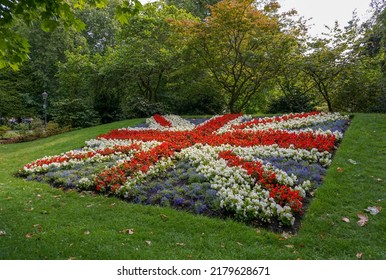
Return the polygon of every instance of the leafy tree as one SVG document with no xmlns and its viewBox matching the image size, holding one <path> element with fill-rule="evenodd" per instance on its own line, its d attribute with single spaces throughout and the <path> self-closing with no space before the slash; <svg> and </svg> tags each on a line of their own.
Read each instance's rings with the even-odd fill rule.
<svg viewBox="0 0 386 280">
<path fill-rule="evenodd" d="M 307 21 L 302 18 L 295 20 L 291 17 L 298 13 L 294 10 L 282 14 L 280 21 L 281 29 L 285 31 L 286 39 L 281 41 L 281 44 L 278 44 L 277 51 L 281 54 L 277 56 L 275 64 L 279 69 L 275 78 L 275 83 L 278 87 L 281 94 L 278 96 L 273 95 L 267 113 L 302 112 L 313 110 L 313 97 L 312 92 L 314 85 L 311 78 L 304 73 L 303 69 L 305 54 L 307 51 L 307 43 L 308 37 L 306 25 Z"/>
<path fill-rule="evenodd" d="M 108 50 L 105 56 L 101 57 L 94 89 L 96 108 L 102 114 L 106 114 L 106 118 L 102 118 L 103 121 L 121 116 L 140 116 L 155 111 L 163 112 L 167 109 L 165 105 L 160 104 L 166 95 L 166 85 L 170 74 L 178 68 L 181 62 L 182 45 L 175 40 L 175 33 L 168 19 L 173 18 L 193 18 L 186 11 L 167 5 L 163 2 L 145 4 L 141 13 L 130 18 L 128 22 L 123 27 L 116 40 L 116 45 Z M 142 106 L 146 101 L 149 106 Z"/>
<path fill-rule="evenodd" d="M 232 112 L 240 112 L 246 107 L 248 103 L 259 91 L 266 81 L 270 79 L 277 70 L 274 66 L 274 62 L 278 53 L 275 48 L 282 38 L 277 18 L 271 14 L 278 9 L 277 3 L 273 2 L 263 10 L 257 9 L 253 1 L 243 0 L 224 0 L 211 7 L 211 14 L 204 21 L 196 22 L 178 22 L 181 27 L 191 39 L 191 46 L 199 57 L 203 67 L 207 69 L 215 82 L 220 86 L 225 97 L 228 110 Z"/>
<path fill-rule="evenodd" d="M 85 23 L 85 27 L 82 33 L 82 37 L 86 38 L 89 49 L 91 53 L 96 53 L 105 54 L 109 46 L 110 47 L 114 47 L 116 44 L 116 37 L 121 28 L 121 25 L 115 15 L 117 8 L 121 4 L 122 0 L 110 0 L 106 6 L 102 10 L 94 7 L 90 7 L 80 10 L 76 12 L 77 16 Z"/>
<path fill-rule="evenodd" d="M 87 127 L 95 125 L 99 123 L 99 116 L 90 104 L 82 99 L 78 98 L 64 99 L 52 103 L 52 108 L 51 113 L 53 121 L 60 125 L 62 127 L 73 127 L 71 128 Z"/>
<path fill-rule="evenodd" d="M 67 28 L 74 27 L 78 30 L 82 30 L 85 26 L 83 22 L 75 16 L 74 10 L 83 8 L 87 5 L 98 7 L 104 7 L 108 1 L 104 0 L 35 0 L 17 1 L 13 0 L 0 0 L 0 69 L 10 65 L 16 71 L 24 61 L 28 60 L 28 54 L 30 50 L 30 45 L 28 39 L 22 35 L 14 28 L 16 24 L 24 23 L 28 26 L 35 22 L 39 22 L 42 29 L 47 32 L 52 31 L 59 26 L 63 26 Z M 137 13 L 141 6 L 139 0 L 128 0 L 123 2 L 116 10 L 120 20 L 124 21 L 128 14 Z"/>
<path fill-rule="evenodd" d="M 173 5 L 179 8 L 184 9 L 194 15 L 200 18 L 205 18 L 210 14 L 210 10 L 209 6 L 216 4 L 222 0 L 167 0 L 166 3 L 170 5 Z"/>
<path fill-rule="evenodd" d="M 13 72 L 6 69 L 0 69 L 0 118 L 21 117 L 25 117 L 29 115 L 25 110 L 24 101 L 23 97 L 18 91 L 17 85 L 15 81 L 17 81 L 17 75 Z"/>
<path fill-rule="evenodd" d="M 356 39 L 360 36 L 356 27 L 357 25 L 352 23 L 351 25 L 346 28 L 345 32 L 340 28 L 337 21 L 332 29 L 328 27 L 329 33 L 323 38 L 315 38 L 309 43 L 310 48 L 304 60 L 303 66 L 302 68 L 304 72 L 313 82 L 315 90 L 325 102 L 329 111 L 331 112 L 335 110 L 334 105 L 334 99 L 339 93 L 344 72 L 348 70 L 350 66 L 358 57 L 358 53 L 354 48 Z"/>
</svg>

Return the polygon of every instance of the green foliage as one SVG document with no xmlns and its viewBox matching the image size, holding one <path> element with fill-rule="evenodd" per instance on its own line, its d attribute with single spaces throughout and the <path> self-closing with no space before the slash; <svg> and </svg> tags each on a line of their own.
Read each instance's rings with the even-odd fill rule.
<svg viewBox="0 0 386 280">
<path fill-rule="evenodd" d="M 19 90 L 18 78 L 16 74 L 12 70 L 8 69 L 0 69 L 0 117 L 6 118 L 17 117 L 25 117 L 29 115 L 28 112 L 26 112 L 24 104 L 24 99 L 22 95 Z"/>
<path fill-rule="evenodd" d="M 101 8 L 106 6 L 107 0 L 75 0 L 70 2 L 65 0 L 30 0 L 26 1 L 11 1 L 1 2 L 0 9 L 0 69 L 9 66 L 16 70 L 18 70 L 22 63 L 27 60 L 30 47 L 27 39 L 12 28 L 20 21 L 29 26 L 36 22 L 40 22 L 40 28 L 46 32 L 51 32 L 61 25 L 67 29 L 71 27 L 79 31 L 84 29 L 85 25 L 81 20 L 77 18 L 74 12 L 75 9 L 83 9 L 88 5 L 94 7 Z M 121 20 L 133 14 L 138 13 L 142 6 L 139 0 L 124 0 L 117 8 L 117 14 Z"/>
<path fill-rule="evenodd" d="M 305 112 L 309 112 L 314 110 L 313 100 L 310 96 L 298 93 L 292 96 L 288 96 L 282 95 L 277 98 L 273 99 L 270 103 L 266 112 L 270 114 L 281 113 L 292 113 Z"/>
<path fill-rule="evenodd" d="M 169 113 L 169 111 L 167 107 L 162 103 L 156 102 L 149 102 L 148 100 L 141 97 L 130 97 L 122 106 L 123 114 L 124 118 L 136 118 L 153 116 L 155 114 L 165 114 Z"/>
<path fill-rule="evenodd" d="M 66 127 L 68 126 L 74 128 L 83 127 L 87 127 L 92 126 L 100 122 L 97 114 L 92 107 L 86 103 L 81 99 L 63 99 L 52 104 L 53 109 L 51 111 L 52 119 L 62 127 Z"/>
<path fill-rule="evenodd" d="M 169 106 L 171 111 L 177 114 L 221 114 L 226 108 L 225 100 L 220 93 L 221 91 L 216 85 L 211 77 L 206 71 L 195 66 L 194 62 L 196 59 L 195 55 L 185 54 L 186 55 L 184 66 L 170 76 L 169 80 L 174 81 L 168 83 L 166 90 L 168 94 L 165 97 L 165 101 Z"/>
<path fill-rule="evenodd" d="M 66 59 L 63 63 L 61 62 L 58 63 L 58 70 L 56 76 L 58 80 L 58 90 L 59 96 L 70 99 L 83 99 L 85 103 L 86 101 L 92 102 L 92 81 L 94 77 L 96 72 L 94 63 L 91 60 L 91 58 L 87 51 L 83 47 L 79 47 L 72 52 L 66 51 L 65 54 Z"/>
<path fill-rule="evenodd" d="M 302 19 L 294 21 L 292 12 L 278 14 L 277 3 L 270 1 L 234 0 L 162 1 L 142 5 L 136 0 L 74 0 L 29 0 L 25 1 L 3 1 L 0 7 L 0 98 L 0 117 L 43 117 L 42 91 L 49 92 L 49 119 L 58 118 L 60 125 L 83 125 L 83 120 L 89 119 L 85 125 L 101 122 L 105 123 L 129 117 L 146 116 L 156 113 L 197 114 L 217 114 L 226 111 L 255 113 L 259 111 L 271 112 L 308 111 L 313 106 L 324 109 L 357 112 L 384 112 L 386 95 L 385 38 L 385 1 L 372 0 L 373 16 L 361 26 L 355 16 L 345 29 L 338 26 L 329 28 L 330 33 L 322 39 L 307 38 L 304 27 L 307 23 Z M 59 116 L 53 104 L 71 117 L 70 122 Z M 65 112 L 64 103 L 73 104 L 79 111 L 69 109 L 70 113 Z M 84 104 L 75 106 L 76 101 Z"/>
<path fill-rule="evenodd" d="M 2 125 L 0 127 L 0 138 L 4 138 L 3 137 L 7 131 L 11 130 L 10 129 L 8 126 Z"/>
<path fill-rule="evenodd" d="M 179 8 L 184 9 L 189 12 L 195 16 L 196 16 L 203 19 L 207 17 L 210 13 L 210 11 L 209 6 L 217 3 L 221 1 L 219 0 L 170 0 L 166 0 L 166 4 L 173 5 Z"/>
<path fill-rule="evenodd" d="M 280 31 L 277 18 L 262 10 L 257 9 L 252 1 L 224 0 L 211 7 L 211 14 L 204 21 L 190 22 L 183 21 L 176 24 L 191 38 L 190 45 L 200 59 L 200 63 L 211 75 L 225 98 L 228 111 L 233 113 L 242 111 L 268 80 L 273 77 L 276 70 L 273 62 L 277 60 L 277 42 L 285 39 Z"/>
</svg>

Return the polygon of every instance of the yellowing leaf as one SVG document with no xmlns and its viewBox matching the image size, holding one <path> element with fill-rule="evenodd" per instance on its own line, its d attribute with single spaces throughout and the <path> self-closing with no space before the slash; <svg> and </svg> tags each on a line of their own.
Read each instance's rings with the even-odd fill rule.
<svg viewBox="0 0 386 280">
<path fill-rule="evenodd" d="M 124 229 L 120 231 L 120 233 L 129 234 L 130 235 L 134 234 L 134 229 Z"/>
<path fill-rule="evenodd" d="M 349 218 L 345 217 L 342 217 L 342 221 L 348 223 L 350 222 Z"/>
<path fill-rule="evenodd" d="M 163 214 L 160 214 L 160 218 L 164 220 L 167 220 L 168 218 L 168 216 Z"/>
<path fill-rule="evenodd" d="M 339 167 L 337 169 L 338 172 L 342 173 L 343 172 L 343 168 Z"/>
<path fill-rule="evenodd" d="M 283 232 L 281 235 L 281 238 L 284 239 L 288 239 L 294 236 L 292 234 L 287 232 Z"/>
<path fill-rule="evenodd" d="M 39 232 L 43 231 L 43 229 L 41 225 L 39 224 L 34 224 L 33 227 L 37 229 Z"/>
</svg>

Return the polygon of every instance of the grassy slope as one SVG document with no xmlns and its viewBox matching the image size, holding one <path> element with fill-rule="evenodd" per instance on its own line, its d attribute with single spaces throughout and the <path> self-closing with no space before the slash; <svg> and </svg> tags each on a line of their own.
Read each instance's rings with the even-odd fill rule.
<svg viewBox="0 0 386 280">
<path fill-rule="evenodd" d="M 258 230 L 230 220 L 220 220 L 197 216 L 164 208 L 128 204 L 115 198 L 72 192 L 65 192 L 37 182 L 27 182 L 11 175 L 24 164 L 45 155 L 52 155 L 82 146 L 85 141 L 111 129 L 135 124 L 142 120 L 125 121 L 72 132 L 28 143 L 8 145 L 0 145 L 0 230 L 7 233 L 0 237 L 0 259 L 204 259 L 355 259 L 357 253 L 363 253 L 363 259 L 386 259 L 385 251 L 386 243 L 385 238 L 386 218 L 385 191 L 386 115 L 356 115 L 335 158 L 324 183 L 318 190 L 315 198 L 307 211 L 298 234 L 287 240 L 280 235 L 263 230 Z M 371 216 L 366 227 L 358 227 L 356 214 L 365 208 L 374 205 L 382 206 L 384 210 L 376 216 Z M 350 224 L 340 221 L 343 216 L 350 218 Z M 134 229 L 134 234 L 121 233 L 126 229 Z M 348 159 L 358 161 L 357 165 L 349 164 Z M 343 172 L 338 172 L 337 167 L 343 168 Z"/>
</svg>

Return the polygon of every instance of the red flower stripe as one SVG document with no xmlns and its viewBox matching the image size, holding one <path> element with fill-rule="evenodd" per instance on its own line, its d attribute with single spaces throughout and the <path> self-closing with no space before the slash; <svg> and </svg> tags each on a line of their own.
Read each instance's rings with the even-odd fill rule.
<svg viewBox="0 0 386 280">
<path fill-rule="evenodd" d="M 54 163 L 62 163 L 66 162 L 70 160 L 83 160 L 88 158 L 92 158 L 97 155 L 107 156 L 115 153 L 120 152 L 126 154 L 134 150 L 140 150 L 141 146 L 137 144 L 133 144 L 128 146 L 121 146 L 117 145 L 112 148 L 108 147 L 102 150 L 92 151 L 88 151 L 84 153 L 67 153 L 61 156 L 56 156 L 45 159 L 40 159 L 26 165 L 24 165 L 28 168 L 35 166 L 39 166 L 48 165 Z"/>
<path fill-rule="evenodd" d="M 238 166 L 246 170 L 251 177 L 256 179 L 256 183 L 258 183 L 270 192 L 270 197 L 274 199 L 276 203 L 282 206 L 287 205 L 293 210 L 291 211 L 301 214 L 302 208 L 302 198 L 299 194 L 299 191 L 291 189 L 289 186 L 281 185 L 277 182 L 276 175 L 273 171 L 264 171 L 263 166 L 260 162 L 252 161 L 247 161 L 237 156 L 231 151 L 223 151 L 219 153 L 219 158 L 223 158 L 227 161 L 227 165 L 231 167 Z"/>
<path fill-rule="evenodd" d="M 227 114 L 211 119 L 203 124 L 196 127 L 194 130 L 195 131 L 201 134 L 210 134 L 214 132 L 222 127 L 227 123 L 241 116 L 241 114 Z"/>
<path fill-rule="evenodd" d="M 150 166 L 156 163 L 162 158 L 167 158 L 173 155 L 178 148 L 178 146 L 168 143 L 163 143 L 158 146 L 148 151 L 143 151 L 136 153 L 130 161 L 126 161 L 118 166 L 114 166 L 101 172 L 95 179 L 96 190 L 103 192 L 113 191 L 126 182 L 128 177 L 132 176 L 136 173 L 140 171 L 145 173 L 149 170 Z"/>
<path fill-rule="evenodd" d="M 162 126 L 167 127 L 171 127 L 172 125 L 172 123 L 162 116 L 158 114 L 154 115 L 153 117 L 156 122 Z"/>
<path fill-rule="evenodd" d="M 206 144 L 213 146 L 219 146 L 225 144 L 230 144 L 236 146 L 241 146 L 246 147 L 258 145 L 264 145 L 264 146 L 276 144 L 284 148 L 288 148 L 291 144 L 296 148 L 300 148 L 310 150 L 315 148 L 321 151 L 333 151 L 336 139 L 334 135 L 318 135 L 311 132 L 290 132 L 282 130 L 269 130 L 250 132 L 246 132 L 239 130 L 225 133 L 220 135 L 214 134 L 208 134 L 209 128 L 202 133 L 196 129 L 192 131 L 168 131 L 146 130 L 141 131 L 129 130 L 115 130 L 107 134 L 100 136 L 101 138 L 112 139 L 128 139 L 146 141 L 151 141 L 155 140 L 161 142 L 175 143 L 180 149 L 191 146 L 197 143 Z"/>
</svg>

